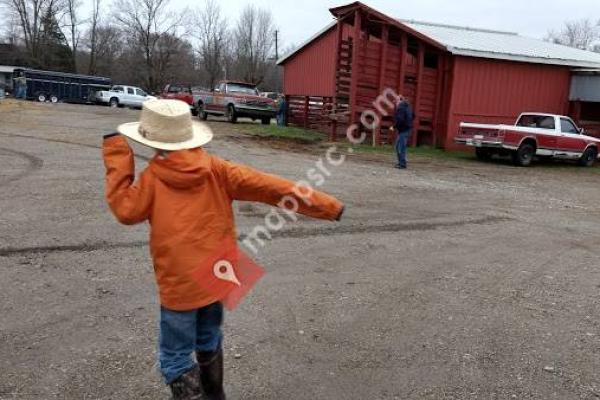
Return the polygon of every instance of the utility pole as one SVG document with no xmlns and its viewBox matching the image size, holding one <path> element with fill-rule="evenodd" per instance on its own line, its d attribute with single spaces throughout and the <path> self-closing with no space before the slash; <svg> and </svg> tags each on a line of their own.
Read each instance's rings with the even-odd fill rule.
<svg viewBox="0 0 600 400">
<path fill-rule="evenodd" d="M 275 30 L 275 60 L 277 61 L 279 59 L 278 52 L 278 30 Z"/>
</svg>

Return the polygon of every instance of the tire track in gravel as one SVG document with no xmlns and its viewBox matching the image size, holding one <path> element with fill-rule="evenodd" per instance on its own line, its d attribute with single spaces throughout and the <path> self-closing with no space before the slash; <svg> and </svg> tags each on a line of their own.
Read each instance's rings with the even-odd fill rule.
<svg viewBox="0 0 600 400">
<path fill-rule="evenodd" d="M 26 135 L 9 133 L 0 131 L 0 135 L 16 138 L 22 138 L 43 141 L 54 143 L 65 144 L 71 145 L 88 148 L 98 149 L 102 149 L 102 145 L 95 145 L 84 143 L 60 139 L 55 139 L 39 137 Z M 146 161 L 148 161 L 152 158 L 138 154 L 134 154 L 135 157 Z"/>
<path fill-rule="evenodd" d="M 0 147 L 0 154 L 3 152 L 20 157 L 28 161 L 28 167 L 23 171 L 15 175 L 4 178 L 0 178 L 0 187 L 10 184 L 24 178 L 41 169 L 44 163 L 42 159 L 29 153 L 18 151 L 3 147 Z M 44 138 L 26 135 L 8 133 L 0 131 L 0 135 L 8 137 L 30 139 L 44 141 L 54 143 L 65 144 L 88 148 L 98 149 L 102 149 L 102 146 L 93 145 L 89 144 L 59 139 Z M 144 161 L 149 161 L 150 157 L 137 154 L 133 156 Z"/>
<path fill-rule="evenodd" d="M 0 147 L 0 155 L 3 154 L 16 156 L 23 159 L 27 161 L 28 165 L 24 170 L 14 175 L 5 177 L 0 177 L 0 186 L 3 186 L 9 183 L 16 181 L 25 177 L 29 175 L 42 168 L 43 164 L 44 163 L 42 159 L 28 153 L 10 149 L 4 147 Z"/>
<path fill-rule="evenodd" d="M 484 225 L 505 222 L 511 220 L 511 218 L 496 216 L 484 216 L 480 218 L 450 221 L 423 221 L 408 223 L 387 223 L 366 225 L 362 224 L 350 225 L 341 225 L 333 228 L 297 227 L 271 234 L 273 239 L 293 238 L 298 239 L 319 236 L 346 235 L 369 233 L 387 233 L 407 231 L 425 231 L 455 227 Z M 148 241 L 133 241 L 135 242 L 115 243 L 102 242 L 67 245 L 21 247 L 12 247 L 0 248 L 0 257 L 57 252 L 88 252 L 113 249 L 143 247 L 148 245 Z M 248 236 L 243 234 L 238 236 L 238 240 L 244 240 Z"/>
<path fill-rule="evenodd" d="M 485 216 L 485 217 L 461 220 L 447 221 L 423 221 L 403 223 L 396 223 L 345 225 L 337 226 L 332 228 L 327 226 L 313 228 L 305 227 L 299 227 L 279 232 L 273 234 L 273 238 L 305 238 L 313 236 L 322 236 L 352 234 L 413 231 L 425 231 L 470 225 L 480 225 L 504 222 L 511 219 L 507 217 L 493 216 Z M 241 235 L 238 239 L 243 240 L 247 236 Z"/>
</svg>

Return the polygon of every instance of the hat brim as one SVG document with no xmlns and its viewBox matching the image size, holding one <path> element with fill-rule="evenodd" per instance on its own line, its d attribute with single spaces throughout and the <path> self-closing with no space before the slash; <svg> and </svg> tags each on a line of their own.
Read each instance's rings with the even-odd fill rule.
<svg viewBox="0 0 600 400">
<path fill-rule="evenodd" d="M 141 135 L 139 131 L 140 122 L 132 122 L 119 125 L 117 129 L 118 132 L 139 143 L 153 148 L 170 151 L 174 151 L 187 149 L 191 149 L 203 146 L 212 140 L 213 134 L 209 127 L 202 123 L 195 121 L 192 122 L 193 132 L 193 137 L 188 141 L 173 143 L 162 142 L 149 140 Z"/>
</svg>

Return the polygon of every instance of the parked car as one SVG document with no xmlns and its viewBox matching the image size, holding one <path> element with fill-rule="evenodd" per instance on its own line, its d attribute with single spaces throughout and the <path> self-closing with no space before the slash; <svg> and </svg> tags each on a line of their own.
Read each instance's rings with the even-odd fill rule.
<svg viewBox="0 0 600 400">
<path fill-rule="evenodd" d="M 585 135 L 583 129 L 577 127 L 571 118 L 559 115 L 540 113 L 522 113 L 514 125 L 499 125 L 464 123 L 460 123 L 460 131 L 455 139 L 456 143 L 474 147 L 478 158 L 484 160 L 490 159 L 494 155 L 510 155 L 515 164 L 521 166 L 529 166 L 535 156 L 577 160 L 584 166 L 592 166 L 598 158 L 600 139 Z"/>
<path fill-rule="evenodd" d="M 111 87 L 111 89 L 107 91 L 99 91 L 94 94 L 94 103 L 108 105 L 111 107 L 122 107 L 141 108 L 144 101 L 155 99 L 157 97 L 149 95 L 141 88 L 133 86 L 117 85 Z"/>
<path fill-rule="evenodd" d="M 221 81 L 213 91 L 209 92 L 199 92 L 196 102 L 199 115 L 201 119 L 206 120 L 209 115 L 226 116 L 229 122 L 236 123 L 238 118 L 243 117 L 251 118 L 253 120 L 261 120 L 262 124 L 270 124 L 271 118 L 276 117 L 276 109 L 274 101 L 267 97 L 261 97 L 255 85 L 249 83 L 233 81 Z"/>
<path fill-rule="evenodd" d="M 189 85 L 176 83 L 172 84 L 167 84 L 160 95 L 161 98 L 168 99 L 175 99 L 183 101 L 187 103 L 190 107 L 191 112 L 195 117 L 198 113 L 198 102 L 201 98 L 197 90 Z"/>
</svg>

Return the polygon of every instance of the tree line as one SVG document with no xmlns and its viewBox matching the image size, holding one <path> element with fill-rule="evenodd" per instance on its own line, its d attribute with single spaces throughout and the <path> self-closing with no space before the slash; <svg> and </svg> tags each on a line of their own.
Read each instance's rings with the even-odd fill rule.
<svg viewBox="0 0 600 400">
<path fill-rule="evenodd" d="M 558 44 L 560 44 L 584 50 L 600 52 L 600 21 L 594 22 L 590 19 L 582 19 L 576 20 L 566 21 L 561 29 L 557 30 L 549 30 L 545 38 L 545 40 Z"/>
<path fill-rule="evenodd" d="M 2 21 L 6 21 L 3 34 L 4 50 L 0 55 L 0 63 L 21 65 L 36 68 L 110 77 L 116 82 L 141 86 L 150 91 L 158 91 L 168 82 L 195 84 L 208 88 L 213 88 L 220 79 L 235 79 L 257 84 L 264 90 L 281 90 L 281 74 L 275 60 L 276 27 L 270 11 L 249 5 L 242 9 L 237 20 L 232 23 L 226 18 L 216 0 L 206 0 L 196 9 L 175 9 L 168 0 L 91 0 L 91 10 L 84 16 L 82 0 L 0 0 Z"/>
</svg>

